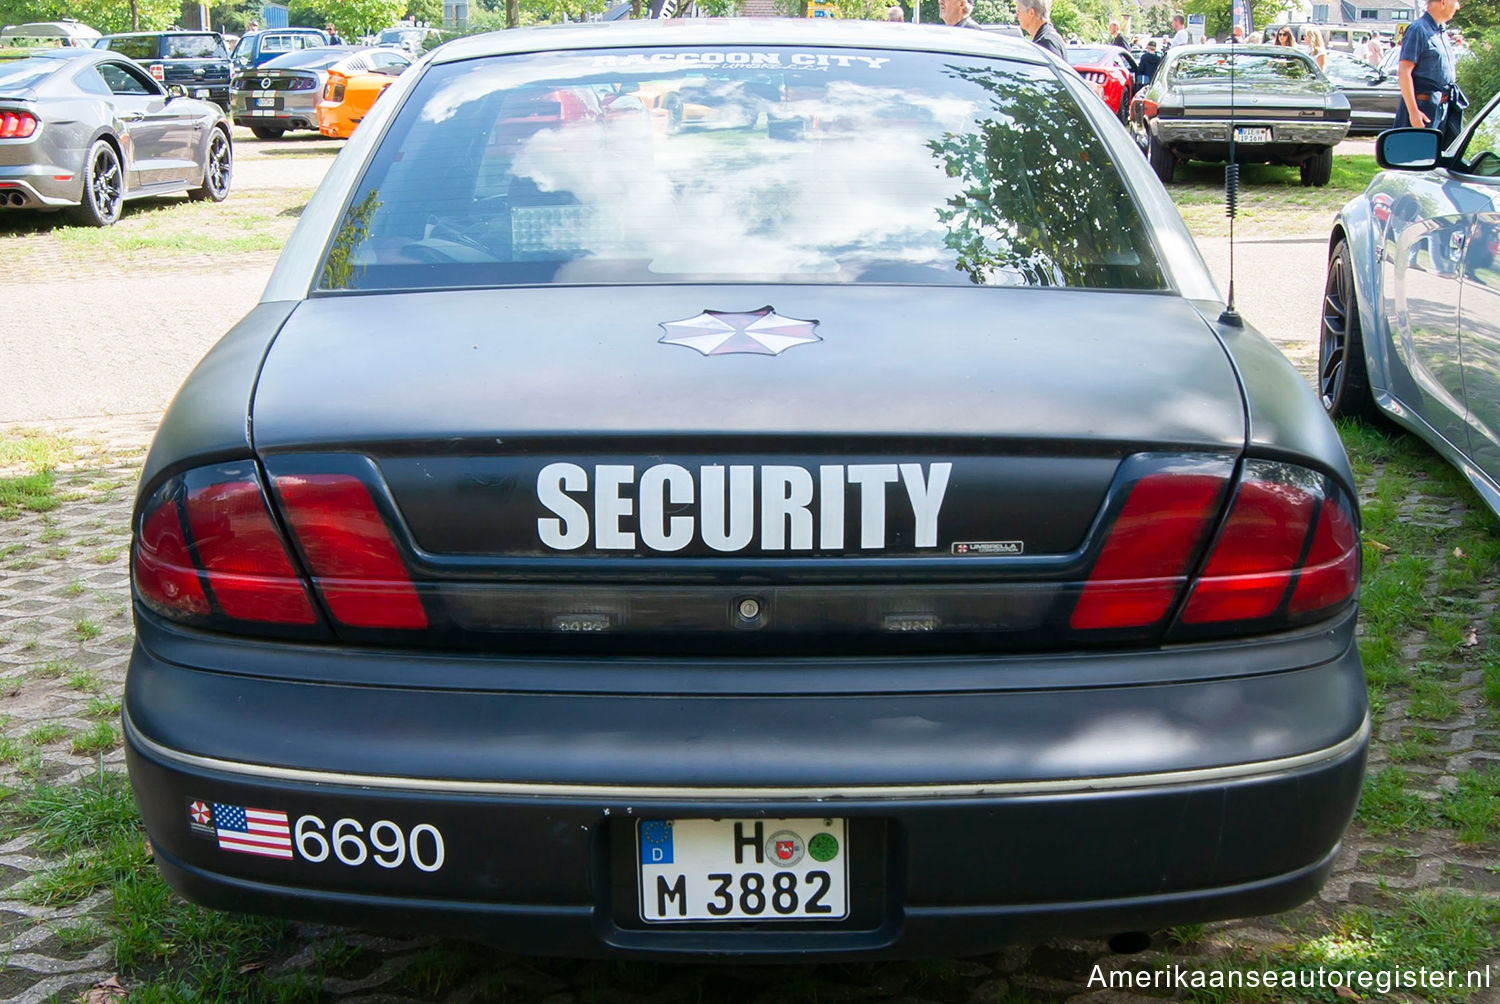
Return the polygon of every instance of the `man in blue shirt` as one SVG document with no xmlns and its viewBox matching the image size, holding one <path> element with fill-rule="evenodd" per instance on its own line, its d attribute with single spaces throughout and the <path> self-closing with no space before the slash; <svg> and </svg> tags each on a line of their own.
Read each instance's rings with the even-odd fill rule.
<svg viewBox="0 0 1500 1004">
<path fill-rule="evenodd" d="M 1408 27 L 1402 38 L 1398 74 L 1402 99 L 1398 106 L 1394 122 L 1394 127 L 1413 126 L 1437 129 L 1442 133 L 1444 147 L 1462 130 L 1462 110 L 1468 101 L 1456 85 L 1454 51 L 1445 26 L 1459 8 L 1459 0 L 1428 0 L 1426 13 Z"/>
</svg>

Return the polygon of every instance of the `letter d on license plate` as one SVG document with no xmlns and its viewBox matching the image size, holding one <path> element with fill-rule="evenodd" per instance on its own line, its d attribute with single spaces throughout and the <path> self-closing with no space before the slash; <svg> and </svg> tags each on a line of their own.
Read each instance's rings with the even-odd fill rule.
<svg viewBox="0 0 1500 1004">
<path fill-rule="evenodd" d="M 647 922 L 779 920 L 839 920 L 848 917 L 848 864 L 847 819 L 651 819 L 638 822 L 637 832 L 641 918 Z"/>
</svg>

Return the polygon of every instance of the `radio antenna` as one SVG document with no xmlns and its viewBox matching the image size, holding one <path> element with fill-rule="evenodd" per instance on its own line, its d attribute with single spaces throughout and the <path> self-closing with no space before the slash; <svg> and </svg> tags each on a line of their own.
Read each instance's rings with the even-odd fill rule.
<svg viewBox="0 0 1500 1004">
<path fill-rule="evenodd" d="M 1232 327 L 1243 327 L 1243 320 L 1235 308 L 1234 221 L 1236 217 L 1239 185 L 1239 166 L 1236 160 L 1236 128 L 1235 124 L 1237 45 L 1232 23 L 1230 37 L 1230 73 L 1229 152 L 1225 173 L 1226 214 L 1229 220 L 1229 275 L 1227 303 L 1218 320 L 1220 324 Z"/>
</svg>

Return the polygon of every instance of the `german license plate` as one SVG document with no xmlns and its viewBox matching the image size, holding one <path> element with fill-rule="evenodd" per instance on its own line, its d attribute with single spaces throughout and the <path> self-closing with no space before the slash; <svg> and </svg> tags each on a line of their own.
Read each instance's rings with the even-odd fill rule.
<svg viewBox="0 0 1500 1004">
<path fill-rule="evenodd" d="M 210 91 L 206 88 L 197 88 L 193 90 L 192 94 L 194 98 L 205 99 L 209 97 Z"/>
<path fill-rule="evenodd" d="M 276 107 L 276 98 L 272 97 L 261 97 L 255 99 L 255 107 L 262 108 L 272 108 Z"/>
<path fill-rule="evenodd" d="M 847 819 L 652 819 L 639 821 L 637 831 L 641 919 L 647 922 L 791 920 L 840 920 L 849 916 Z"/>
<path fill-rule="evenodd" d="M 1272 141 L 1272 130 L 1268 127 L 1259 128 L 1251 127 L 1236 127 L 1235 132 L 1235 141 L 1242 143 L 1268 143 Z"/>
</svg>

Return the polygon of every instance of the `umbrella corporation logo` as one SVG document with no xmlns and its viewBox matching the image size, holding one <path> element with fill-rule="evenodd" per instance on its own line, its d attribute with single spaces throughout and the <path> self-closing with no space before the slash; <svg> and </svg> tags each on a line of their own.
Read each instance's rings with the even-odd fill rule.
<svg viewBox="0 0 1500 1004">
<path fill-rule="evenodd" d="M 814 332 L 820 321 L 791 318 L 777 314 L 771 305 L 749 312 L 731 312 L 706 310 L 693 317 L 659 324 L 665 333 L 659 342 L 663 344 L 683 345 L 696 350 L 705 356 L 732 354 L 748 354 L 779 355 L 788 348 L 823 340 Z"/>
<path fill-rule="evenodd" d="M 793 868 L 806 857 L 821 865 L 833 861 L 840 854 L 840 840 L 835 834 L 820 828 L 808 838 L 790 828 L 774 831 L 760 846 L 764 854 L 764 860 L 781 868 Z M 670 820 L 641 820 L 638 830 L 642 865 L 673 864 L 675 859 L 674 822 Z M 748 827 L 743 831 L 737 821 L 734 832 L 734 840 L 743 843 L 743 837 L 750 836 Z M 761 835 L 761 823 L 754 823 L 754 837 L 747 842 L 751 848 L 756 847 Z"/>
</svg>

